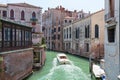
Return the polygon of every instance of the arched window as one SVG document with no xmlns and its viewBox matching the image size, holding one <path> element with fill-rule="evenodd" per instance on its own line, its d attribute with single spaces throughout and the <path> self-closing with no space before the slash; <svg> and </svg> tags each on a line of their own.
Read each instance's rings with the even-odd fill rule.
<svg viewBox="0 0 120 80">
<path fill-rule="evenodd" d="M 67 29 L 67 40 L 68 38 L 68 27 Z"/>
<path fill-rule="evenodd" d="M 96 23 L 95 28 L 95 38 L 99 38 L 99 27 Z"/>
<path fill-rule="evenodd" d="M 85 25 L 85 38 L 87 38 L 87 27 Z"/>
<path fill-rule="evenodd" d="M 90 29 L 89 25 L 87 26 L 85 26 L 85 38 L 89 38 L 90 33 Z"/>
<path fill-rule="evenodd" d="M 87 31 L 87 38 L 89 38 L 90 32 L 90 26 L 88 24 Z"/>
<path fill-rule="evenodd" d="M 21 20 L 25 20 L 25 14 L 23 10 L 21 13 Z"/>
<path fill-rule="evenodd" d="M 32 18 L 36 18 L 36 13 L 34 11 L 32 14 Z"/>
<path fill-rule="evenodd" d="M 10 11 L 10 19 L 14 19 L 14 10 L 12 8 Z"/>
<path fill-rule="evenodd" d="M 76 28 L 76 39 L 80 38 L 79 37 L 79 28 Z"/>
<path fill-rule="evenodd" d="M 69 37 L 71 40 L 71 26 L 69 29 Z"/>
</svg>

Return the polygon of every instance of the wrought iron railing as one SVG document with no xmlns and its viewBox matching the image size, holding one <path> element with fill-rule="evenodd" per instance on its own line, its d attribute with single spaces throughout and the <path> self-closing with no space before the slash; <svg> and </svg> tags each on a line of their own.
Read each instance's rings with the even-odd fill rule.
<svg viewBox="0 0 120 80">
<path fill-rule="evenodd" d="M 111 11 L 106 14 L 105 15 L 105 22 L 107 22 L 107 21 L 115 19 L 115 11 Z"/>
</svg>

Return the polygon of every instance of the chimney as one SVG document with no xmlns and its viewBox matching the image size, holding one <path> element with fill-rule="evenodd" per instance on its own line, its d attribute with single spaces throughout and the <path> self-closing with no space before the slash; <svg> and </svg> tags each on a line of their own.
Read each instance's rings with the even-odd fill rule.
<svg viewBox="0 0 120 80">
<path fill-rule="evenodd" d="M 60 4 L 60 9 L 62 9 L 62 6 Z"/>
<path fill-rule="evenodd" d="M 90 12 L 89 10 L 89 14 L 92 14 Z"/>
<path fill-rule="evenodd" d="M 50 10 L 49 6 L 48 9 L 49 10 Z"/>
<path fill-rule="evenodd" d="M 74 10 L 75 14 L 77 11 L 78 10 Z"/>
</svg>

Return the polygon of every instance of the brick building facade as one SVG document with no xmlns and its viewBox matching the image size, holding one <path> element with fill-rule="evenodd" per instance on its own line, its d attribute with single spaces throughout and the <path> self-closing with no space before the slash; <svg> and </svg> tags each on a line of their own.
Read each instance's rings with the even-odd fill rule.
<svg viewBox="0 0 120 80">
<path fill-rule="evenodd" d="M 0 34 L 3 34 L 0 37 L 0 80 L 17 80 L 25 78 L 26 76 L 32 73 L 33 61 L 33 55 L 32 40 L 31 35 L 32 37 L 31 31 L 32 33 L 32 28 L 27 26 L 11 22 L 6 20 L 0 19 Z"/>
<path fill-rule="evenodd" d="M 85 17 L 84 15 L 84 18 L 74 21 L 72 24 L 68 25 L 63 28 L 63 31 L 66 31 L 63 33 L 63 37 L 64 36 L 68 34 L 68 36 L 70 31 L 69 30 L 71 27 L 71 35 L 72 33 L 71 37 L 72 35 L 71 39 L 67 38 L 68 39 L 64 38 L 65 50 L 66 48 L 68 53 L 69 52 L 73 54 L 89 58 L 89 56 L 92 54 L 93 55 L 92 58 L 100 58 L 104 56 L 104 44 L 103 46 L 104 42 L 104 10 L 99 10 L 101 11 L 98 11 L 94 13 L 88 15 Z M 68 28 L 68 32 L 67 30 Z M 68 48 L 70 49 L 67 49 Z"/>
<path fill-rule="evenodd" d="M 55 8 L 48 8 L 48 10 L 43 13 L 43 26 L 44 32 L 46 39 L 47 48 L 53 50 L 59 51 L 63 51 L 63 28 L 64 18 L 67 16 L 76 18 L 77 16 L 77 12 L 75 11 L 71 11 L 65 10 L 65 8 L 61 6 L 59 6 Z"/>
<path fill-rule="evenodd" d="M 44 48 L 41 43 L 41 40 L 43 36 L 42 29 L 42 25 L 41 27 L 42 21 L 42 9 L 43 8 L 39 7 L 25 3 L 12 3 L 8 4 L 5 5 L 1 4 L 0 5 L 0 34 L 0 52 L 1 66 L 0 70 L 2 71 L 0 75 L 0 80 L 7 80 L 5 79 L 14 80 L 20 80 L 24 78 L 31 73 L 32 73 L 33 63 L 36 64 L 40 63 L 38 64 L 39 68 L 44 65 L 45 59 L 45 52 Z M 39 50 L 38 51 L 39 56 L 37 56 L 37 59 L 40 61 L 35 62 L 35 50 L 32 50 L 36 47 L 38 47 Z"/>
</svg>

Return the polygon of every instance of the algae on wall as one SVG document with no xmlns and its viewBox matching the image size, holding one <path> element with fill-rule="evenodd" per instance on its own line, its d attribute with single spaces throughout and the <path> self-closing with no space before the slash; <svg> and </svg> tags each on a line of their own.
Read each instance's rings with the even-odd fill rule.
<svg viewBox="0 0 120 80">
<path fill-rule="evenodd" d="M 0 47 L 2 47 L 2 22 L 0 20 Z"/>
<path fill-rule="evenodd" d="M 2 67 L 3 57 L 0 57 L 0 72 L 4 71 L 3 70 Z"/>
</svg>

